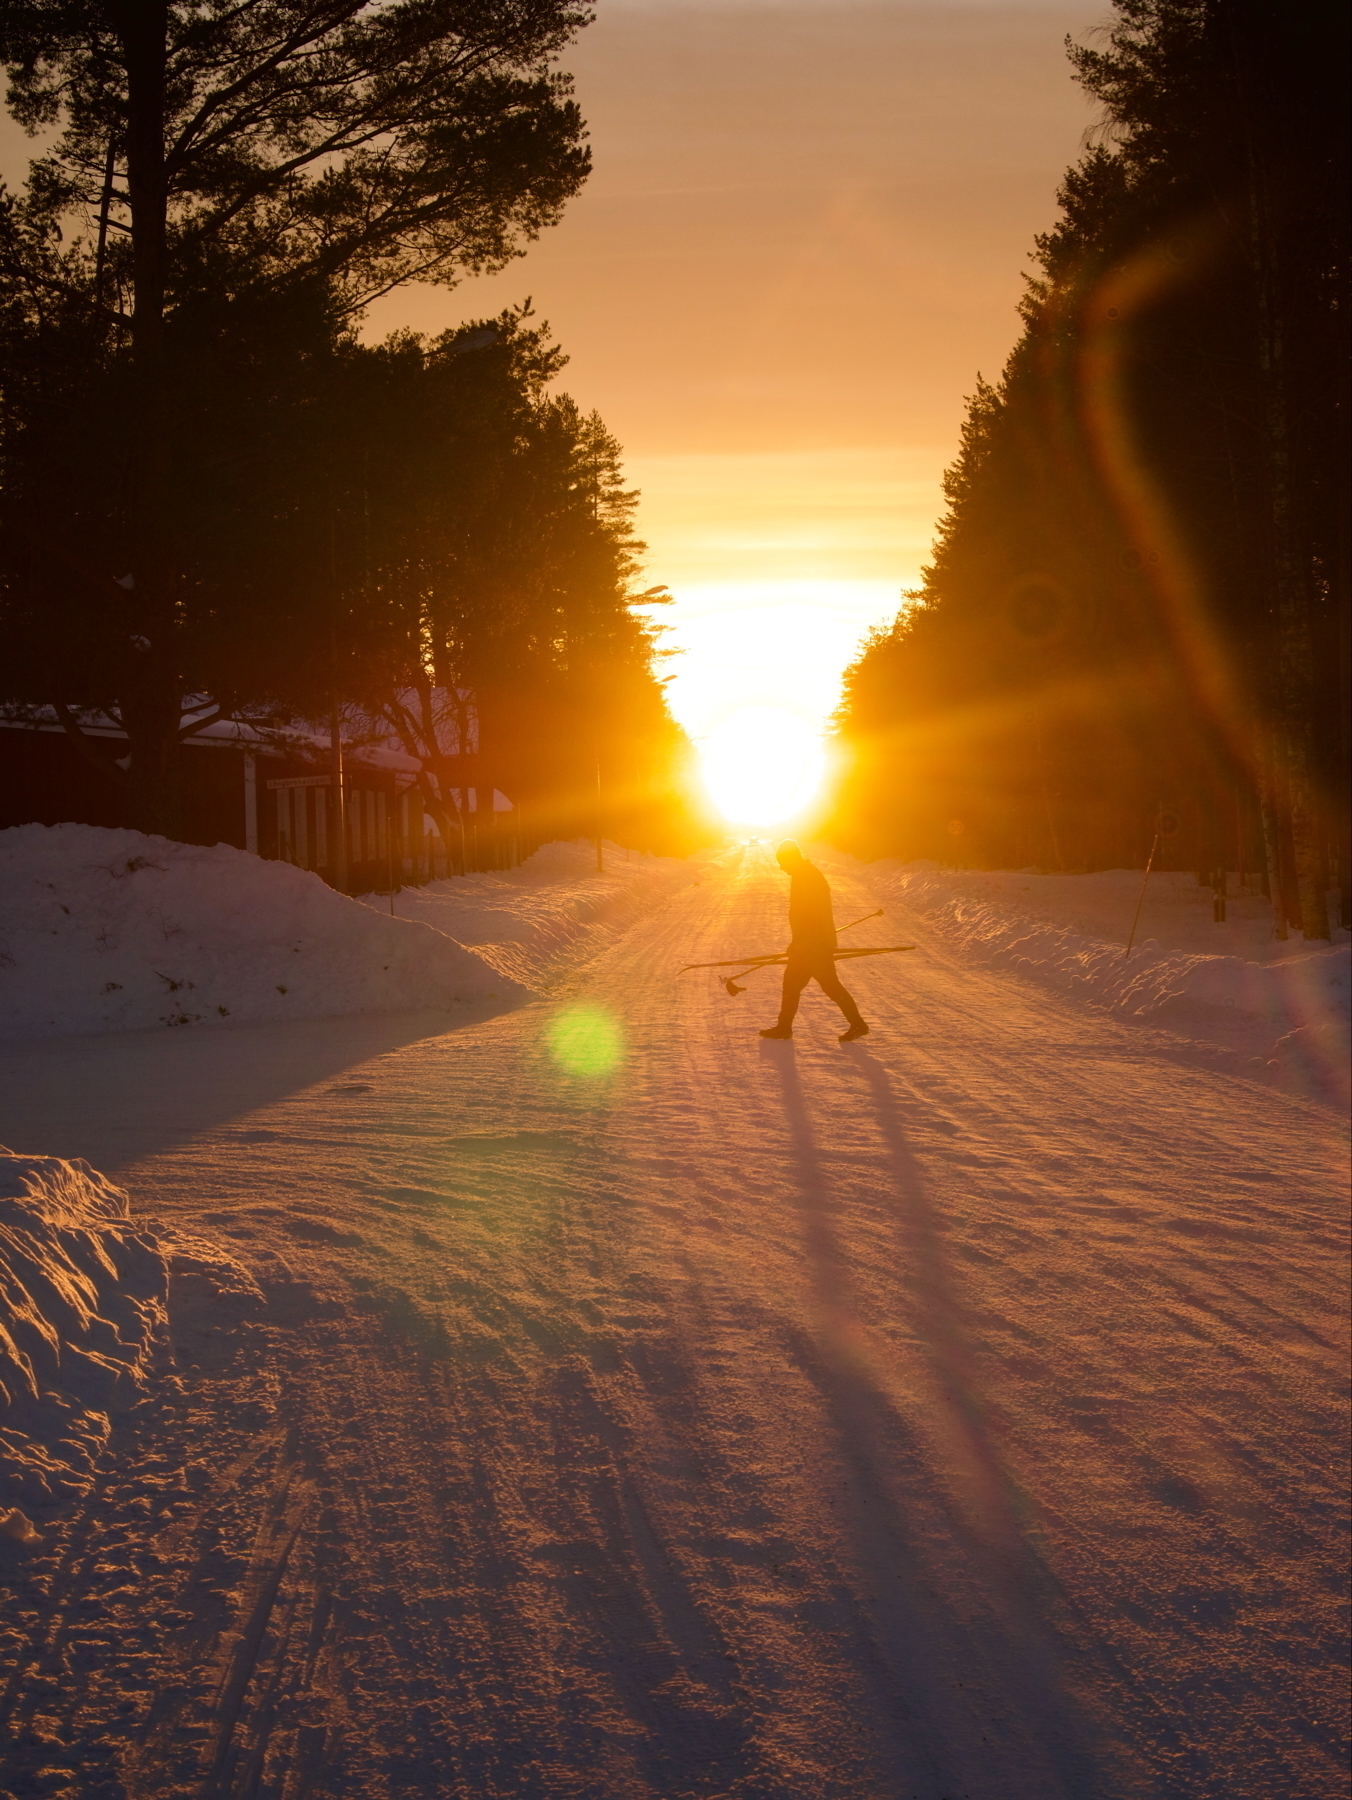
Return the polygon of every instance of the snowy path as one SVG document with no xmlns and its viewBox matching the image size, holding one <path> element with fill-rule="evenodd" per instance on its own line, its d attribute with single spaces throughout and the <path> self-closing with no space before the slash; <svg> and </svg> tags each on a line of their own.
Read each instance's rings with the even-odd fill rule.
<svg viewBox="0 0 1352 1800">
<path fill-rule="evenodd" d="M 232 1242 L 271 1295 L 268 1315 L 184 1347 L 200 1367 L 141 1459 L 129 1458 L 71 1532 L 54 1642 L 93 1596 L 110 1624 L 172 1610 L 161 1637 L 148 1636 L 125 1726 L 106 1730 L 132 1794 L 534 1797 L 758 1796 L 758 1800 L 1037 1800 L 1138 1796 L 1321 1800 L 1342 1791 L 1338 1611 L 1345 1148 L 1333 1113 L 1193 1063 L 1168 1040 L 951 958 L 920 920 L 887 919 L 922 948 L 849 972 L 874 1036 L 842 1050 L 836 1012 L 812 989 L 791 1045 L 756 1038 L 775 1010 L 767 977 L 738 1001 L 680 963 L 780 942 L 784 887 L 765 850 L 715 862 L 546 1003 L 389 1049 L 117 1170 L 143 1213 Z M 550 1058 L 548 1021 L 575 997 L 619 1019 L 626 1053 L 610 1076 L 567 1076 Z M 122 1664 L 91 1652 L 66 1722 L 104 1717 Z M 832 873 L 842 921 L 875 903 L 857 873 Z M 18 1694 L 21 1718 L 55 1706 L 40 1679 Z"/>
</svg>

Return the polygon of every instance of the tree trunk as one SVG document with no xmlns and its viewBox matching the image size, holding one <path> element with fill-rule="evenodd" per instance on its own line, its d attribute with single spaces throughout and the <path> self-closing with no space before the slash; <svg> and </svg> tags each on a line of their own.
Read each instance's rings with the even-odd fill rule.
<svg viewBox="0 0 1352 1800">
<path fill-rule="evenodd" d="M 1275 655 L 1277 736 L 1282 764 L 1277 790 L 1285 789 L 1286 807 L 1278 809 L 1279 831 L 1289 839 L 1298 926 L 1308 939 L 1329 939 L 1323 860 L 1317 825 L 1313 746 L 1313 654 L 1309 557 L 1302 554 L 1294 515 L 1279 248 L 1273 216 L 1266 159 L 1255 137 L 1259 122 L 1250 119 L 1247 132 L 1249 207 L 1256 302 L 1259 370 L 1265 412 L 1272 580 L 1276 634 Z M 1256 34 L 1248 45 L 1249 57 L 1261 56 L 1262 46 Z"/>
<path fill-rule="evenodd" d="M 129 820 L 134 829 L 170 838 L 178 837 L 182 830 L 179 732 L 180 700 L 175 688 L 148 680 L 122 699 L 121 712 L 128 738 L 129 760 L 126 794 Z"/>
<path fill-rule="evenodd" d="M 463 811 L 450 797 L 455 783 L 452 759 L 441 747 L 433 685 L 425 676 L 411 684 L 418 698 L 417 712 L 401 701 L 387 701 L 376 709 L 394 731 L 407 753 L 422 762 L 415 786 L 435 824 L 445 848 L 449 874 L 453 870 L 458 839 L 461 873 L 466 869 L 466 835 Z M 458 727 L 457 743 L 463 740 L 463 720 Z M 434 872 L 429 866 L 429 880 Z"/>
<path fill-rule="evenodd" d="M 422 797 L 442 839 L 449 864 L 454 860 L 453 845 L 458 835 L 461 843 L 462 872 L 464 861 L 464 837 L 463 822 L 457 810 L 443 799 L 440 791 L 441 783 L 432 779 L 425 770 L 418 778 L 417 789 Z"/>
<path fill-rule="evenodd" d="M 1284 801 L 1277 809 L 1277 835 L 1280 887 L 1286 925 L 1289 930 L 1303 931 L 1298 880 L 1296 871 L 1294 838 L 1291 825 L 1292 811 L 1288 781 L 1289 763 L 1284 760 L 1277 791 Z"/>
<path fill-rule="evenodd" d="M 1283 867 L 1280 821 L 1284 811 L 1280 793 L 1282 763 L 1277 752 L 1274 730 L 1262 733 L 1263 754 L 1261 775 L 1260 806 L 1265 870 L 1272 909 L 1274 933 L 1282 941 L 1288 937 L 1289 906 Z"/>
<path fill-rule="evenodd" d="M 131 612 L 136 623 L 133 670 L 120 703 L 129 742 L 128 796 L 132 825 L 142 830 L 175 837 L 181 829 L 181 789 L 178 744 L 182 710 L 167 524 L 168 412 L 164 322 L 167 256 L 167 197 L 164 144 L 167 11 L 165 0 L 121 0 L 112 13 L 126 59 L 128 90 L 126 145 L 133 284 L 132 352 L 134 387 L 131 523 L 133 552 Z"/>
<path fill-rule="evenodd" d="M 1333 814 L 1335 838 L 1336 875 L 1339 892 L 1339 924 L 1343 930 L 1352 930 L 1352 591 L 1352 506 L 1346 482 L 1339 482 L 1337 492 L 1336 560 L 1331 595 L 1336 611 L 1336 650 L 1339 673 L 1337 701 L 1338 715 L 1336 799 Z M 1352 409 L 1347 380 L 1348 360 L 1344 343 L 1340 359 L 1340 404 L 1344 420 Z"/>
</svg>

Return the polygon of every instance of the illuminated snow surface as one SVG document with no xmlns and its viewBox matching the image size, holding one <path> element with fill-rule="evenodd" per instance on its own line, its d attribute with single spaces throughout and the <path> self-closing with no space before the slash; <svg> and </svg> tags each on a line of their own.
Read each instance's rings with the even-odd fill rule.
<svg viewBox="0 0 1352 1800">
<path fill-rule="evenodd" d="M 20 1295 L 52 1398 L 27 1396 L 23 1500 L 0 1504 L 0 1641 L 10 1713 L 0 1791 L 108 1796 L 510 1797 L 1002 1800 L 1317 1800 L 1343 1792 L 1341 1554 L 1346 1139 L 1337 1048 L 1347 1007 L 1346 946 L 1273 945 L 1258 899 L 1234 900 L 1223 928 L 1190 877 L 1152 878 L 1139 958 L 1117 967 L 1141 877 L 955 874 L 823 855 L 842 920 L 885 906 L 855 937 L 919 947 L 848 971 L 874 1034 L 842 1049 L 836 1011 L 811 989 L 793 1043 L 764 1043 L 775 977 L 737 998 L 679 965 L 781 943 L 785 884 L 762 845 L 678 863 L 552 845 L 524 869 L 400 895 L 394 930 L 454 941 L 522 996 L 278 1022 L 34 1036 L 0 1051 L 0 1137 L 20 1152 L 87 1159 L 129 1195 L 133 1218 L 98 1176 L 20 1157 L 7 1220 Z M 377 920 L 338 898 L 349 960 L 370 959 Z M 121 1304 L 117 1257 L 142 1281 L 140 1309 Z M 70 1346 L 112 1364 L 106 1398 Z M 42 1458 L 72 1474 L 42 1499 Z"/>
</svg>

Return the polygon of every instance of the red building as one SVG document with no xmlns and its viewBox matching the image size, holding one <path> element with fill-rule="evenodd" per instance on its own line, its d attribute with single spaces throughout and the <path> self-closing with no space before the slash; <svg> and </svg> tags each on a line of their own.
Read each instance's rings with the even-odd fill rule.
<svg viewBox="0 0 1352 1800">
<path fill-rule="evenodd" d="M 179 744 L 184 841 L 226 844 L 313 870 L 335 885 L 335 819 L 327 739 L 290 739 L 284 748 L 247 725 L 221 721 Z M 394 747 L 368 746 L 344 753 L 343 794 L 347 836 L 347 890 L 366 892 L 435 879 L 470 869 L 510 866 L 520 859 L 516 814 L 500 793 L 480 809 L 478 790 L 461 790 L 466 828 L 456 843 L 444 844 L 416 786 L 421 764 Z M 115 827 L 128 825 L 122 793 L 112 769 L 125 755 L 126 734 L 112 723 L 89 725 L 78 743 L 55 720 L 29 725 L 0 722 L 0 829 L 27 823 L 79 823 Z M 96 765 L 102 759 L 110 766 L 107 776 Z"/>
</svg>

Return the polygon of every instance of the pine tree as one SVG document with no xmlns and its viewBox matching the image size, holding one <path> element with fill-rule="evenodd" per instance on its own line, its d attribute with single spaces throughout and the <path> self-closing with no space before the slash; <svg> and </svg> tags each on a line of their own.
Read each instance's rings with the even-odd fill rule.
<svg viewBox="0 0 1352 1800">
<path fill-rule="evenodd" d="M 184 716 L 185 698 L 206 691 L 221 705 L 219 671 L 202 651 L 223 623 L 199 632 L 196 609 L 205 574 L 185 564 L 175 502 L 187 472 L 207 483 L 222 421 L 199 405 L 204 392 L 257 385 L 261 362 L 281 381 L 274 345 L 303 320 L 310 341 L 329 339 L 371 299 L 406 280 L 453 282 L 463 272 L 498 268 L 555 218 L 588 172 L 582 121 L 555 59 L 590 14 L 572 0 L 266 0 L 241 8 L 210 0 L 25 0 L 0 6 L 0 55 L 10 70 L 9 109 L 25 126 L 56 132 L 20 200 L 5 197 L 0 255 L 5 337 L 6 599 L 47 700 L 77 732 L 76 702 L 114 707 L 128 734 L 130 816 L 145 829 L 176 829 L 176 744 L 211 715 Z M 25 527 L 19 495 L 41 493 L 55 463 L 81 473 L 82 547 L 73 561 L 60 538 Z M 96 421 L 94 453 L 77 442 L 84 416 Z"/>
<path fill-rule="evenodd" d="M 1327 937 L 1324 886 L 1336 859 L 1347 909 L 1348 313 L 1346 11 L 1322 0 L 1298 9 L 1262 0 L 1118 0 L 1107 42 L 1069 48 L 1077 77 L 1104 106 L 1098 140 L 1062 183 L 1060 222 L 1037 242 L 1021 337 L 999 382 L 976 393 L 933 556 L 918 600 L 868 646 L 849 678 L 841 723 L 856 760 L 850 800 L 875 841 L 942 855 L 953 823 L 978 859 L 1089 863 L 1143 857 L 1161 812 L 1183 822 L 1176 844 L 1203 874 L 1255 858 L 1262 835 L 1278 923 Z M 897 791 L 924 795 L 901 810 L 880 800 L 889 775 Z"/>
</svg>

